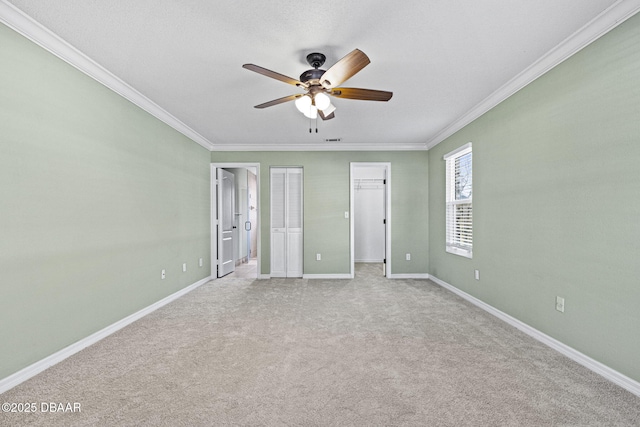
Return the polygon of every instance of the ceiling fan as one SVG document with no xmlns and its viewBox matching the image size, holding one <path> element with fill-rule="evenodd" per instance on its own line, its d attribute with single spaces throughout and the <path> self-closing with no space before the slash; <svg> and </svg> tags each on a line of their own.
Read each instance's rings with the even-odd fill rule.
<svg viewBox="0 0 640 427">
<path fill-rule="evenodd" d="M 307 61 L 313 68 L 302 73 L 299 80 L 283 75 L 253 64 L 244 64 L 243 68 L 304 89 L 307 93 L 290 95 L 254 106 L 260 109 L 295 100 L 296 108 L 311 119 L 316 119 L 318 115 L 325 121 L 335 117 L 334 112 L 336 108 L 332 104 L 328 95 L 338 98 L 374 101 L 388 101 L 393 96 L 392 92 L 378 90 L 338 87 L 343 83 L 361 70 L 370 63 L 369 57 L 358 49 L 355 49 L 337 62 L 327 70 L 320 69 L 326 59 L 325 55 L 321 53 L 311 53 L 306 57 Z"/>
</svg>

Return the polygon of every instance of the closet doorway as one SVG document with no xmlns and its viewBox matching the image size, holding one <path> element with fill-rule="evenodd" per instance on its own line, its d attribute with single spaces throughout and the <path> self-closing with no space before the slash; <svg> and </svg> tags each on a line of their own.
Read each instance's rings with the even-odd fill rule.
<svg viewBox="0 0 640 427">
<path fill-rule="evenodd" d="M 384 276 L 389 277 L 390 267 L 390 163 L 365 163 L 356 162 L 351 163 L 350 184 L 351 204 L 350 208 L 351 228 L 351 276 L 355 277 L 355 263 L 378 263 L 382 265 L 381 271 Z"/>
</svg>

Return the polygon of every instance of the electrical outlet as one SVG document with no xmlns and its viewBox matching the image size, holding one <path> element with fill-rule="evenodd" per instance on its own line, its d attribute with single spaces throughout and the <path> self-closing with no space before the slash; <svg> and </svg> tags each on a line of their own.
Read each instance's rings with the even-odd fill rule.
<svg viewBox="0 0 640 427">
<path fill-rule="evenodd" d="M 406 261 L 410 261 L 411 259 L 411 255 L 410 253 L 406 253 L 405 257 Z"/>
<path fill-rule="evenodd" d="M 203 258 L 199 258 L 199 267 L 203 267 Z"/>
<path fill-rule="evenodd" d="M 565 306 L 565 301 L 563 297 L 557 296 L 556 299 L 556 310 L 560 312 L 564 312 Z"/>
<path fill-rule="evenodd" d="M 321 255 L 322 254 L 318 253 L 316 255 L 316 261 L 321 261 Z"/>
<path fill-rule="evenodd" d="M 182 268 L 183 272 L 186 272 L 187 270 L 187 264 L 185 263 L 184 262 Z"/>
<path fill-rule="evenodd" d="M 480 280 L 480 275 L 479 270 L 475 270 L 475 280 Z"/>
<path fill-rule="evenodd" d="M 350 212 L 346 211 L 344 213 L 344 218 L 347 219 L 349 218 L 349 213 Z"/>
<path fill-rule="evenodd" d="M 161 272 L 161 279 L 165 279 L 166 277 L 166 271 L 163 269 Z"/>
</svg>

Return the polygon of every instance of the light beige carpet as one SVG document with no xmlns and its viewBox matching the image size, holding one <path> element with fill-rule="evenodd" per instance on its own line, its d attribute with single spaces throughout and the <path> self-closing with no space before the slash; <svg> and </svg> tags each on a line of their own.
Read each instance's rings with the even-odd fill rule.
<svg viewBox="0 0 640 427">
<path fill-rule="evenodd" d="M 0 396 L 0 402 L 76 402 L 82 404 L 80 413 L 0 413 L 0 425 L 92 426 L 143 425 L 189 426 L 198 425 L 340 426 L 351 425 L 489 426 L 640 426 L 640 399 L 427 280 L 386 280 L 377 265 L 358 266 L 355 280 L 251 279 L 229 278 L 210 282 Z"/>
</svg>

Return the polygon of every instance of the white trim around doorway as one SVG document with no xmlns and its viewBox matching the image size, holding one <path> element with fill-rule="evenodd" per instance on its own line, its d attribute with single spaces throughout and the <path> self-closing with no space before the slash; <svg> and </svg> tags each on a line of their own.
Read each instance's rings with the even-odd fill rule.
<svg viewBox="0 0 640 427">
<path fill-rule="evenodd" d="M 350 210 L 349 214 L 350 218 L 350 277 L 355 278 L 355 226 L 354 219 L 355 215 L 354 168 L 371 167 L 375 167 L 379 168 L 384 167 L 386 183 L 385 184 L 385 210 L 386 222 L 385 226 L 386 232 L 385 250 L 386 268 L 385 277 L 392 278 L 391 253 L 391 162 L 350 162 Z"/>
<path fill-rule="evenodd" d="M 260 182 L 260 163 L 211 163 L 211 179 L 210 177 L 211 189 L 210 197 L 211 203 L 211 280 L 217 279 L 217 270 L 218 254 L 216 228 L 217 226 L 217 207 L 216 184 L 216 168 L 255 168 L 256 174 L 257 200 L 257 222 L 256 226 L 257 238 L 257 279 L 261 279 L 265 278 L 261 273 L 261 257 L 262 253 L 261 246 L 261 205 Z"/>
</svg>

